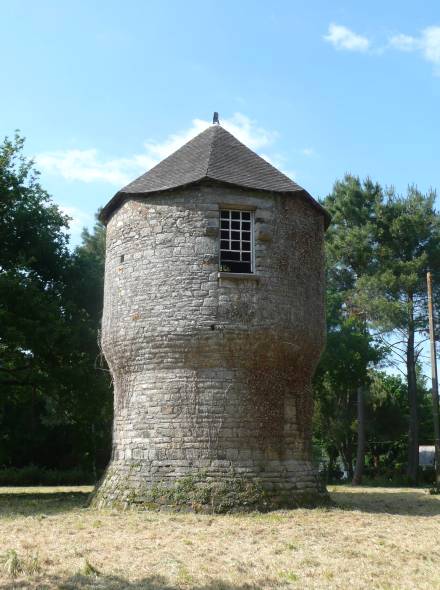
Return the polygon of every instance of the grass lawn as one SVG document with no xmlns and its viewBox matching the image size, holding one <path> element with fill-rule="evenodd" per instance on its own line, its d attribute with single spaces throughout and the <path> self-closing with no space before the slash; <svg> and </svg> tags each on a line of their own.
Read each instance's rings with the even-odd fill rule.
<svg viewBox="0 0 440 590">
<path fill-rule="evenodd" d="M 259 514 L 220 516 L 143 512 L 92 511 L 84 507 L 90 487 L 52 488 L 0 488 L 0 589 L 42 588 L 87 589 L 194 588 L 200 590 L 239 590 L 263 588 L 376 589 L 440 589 L 440 496 L 429 496 L 426 490 L 401 488 L 354 488 L 339 486 L 329 488 L 336 507 L 315 510 L 305 509 Z"/>
</svg>

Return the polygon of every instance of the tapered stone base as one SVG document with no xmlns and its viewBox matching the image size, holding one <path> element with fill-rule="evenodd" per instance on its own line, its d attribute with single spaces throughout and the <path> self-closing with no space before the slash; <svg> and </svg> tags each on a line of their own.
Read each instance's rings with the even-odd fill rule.
<svg viewBox="0 0 440 590">
<path fill-rule="evenodd" d="M 96 487 L 90 506 L 97 508 L 139 509 L 189 511 L 212 513 L 221 513 L 247 511 L 267 511 L 285 508 L 312 507 L 329 503 L 329 497 L 325 488 L 319 482 L 312 468 L 309 469 L 308 478 L 303 471 L 302 481 L 294 482 L 290 479 L 274 482 L 264 477 L 248 477 L 230 472 L 215 476 L 204 470 L 194 471 L 184 476 L 163 480 L 142 478 L 139 466 L 132 466 L 130 475 L 124 475 L 124 470 L 118 470 L 117 465 L 111 465 L 107 471 L 101 483 Z"/>
</svg>

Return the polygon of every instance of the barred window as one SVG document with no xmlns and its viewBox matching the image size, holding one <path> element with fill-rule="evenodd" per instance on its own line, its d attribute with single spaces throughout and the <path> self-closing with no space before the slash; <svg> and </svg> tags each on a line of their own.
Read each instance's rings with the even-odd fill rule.
<svg viewBox="0 0 440 590">
<path fill-rule="evenodd" d="M 220 210 L 220 272 L 243 273 L 253 273 L 253 212 L 249 211 L 233 210 Z"/>
</svg>

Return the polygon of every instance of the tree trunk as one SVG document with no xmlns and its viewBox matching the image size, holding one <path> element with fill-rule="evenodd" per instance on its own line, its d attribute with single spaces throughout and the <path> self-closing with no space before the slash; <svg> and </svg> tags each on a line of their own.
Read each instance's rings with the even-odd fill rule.
<svg viewBox="0 0 440 590">
<path fill-rule="evenodd" d="M 96 450 L 96 440 L 95 427 L 94 423 L 92 423 L 91 428 L 92 458 L 92 471 L 94 484 L 96 483 L 98 478 L 97 479 Z"/>
<path fill-rule="evenodd" d="M 376 449 L 378 448 L 374 448 L 374 450 L 372 452 L 373 467 L 374 469 L 375 475 L 378 475 L 380 466 L 380 452 Z"/>
<path fill-rule="evenodd" d="M 341 455 L 344 465 L 345 470 L 347 473 L 347 478 L 352 481 L 353 477 L 353 450 L 351 444 L 348 442 L 342 446 L 342 450 Z"/>
<path fill-rule="evenodd" d="M 351 452 L 348 462 L 348 477 L 351 481 L 353 478 L 354 473 L 353 466 L 353 457 Z"/>
<path fill-rule="evenodd" d="M 360 485 L 362 482 L 365 460 L 365 445 L 366 441 L 365 432 L 365 408 L 364 391 L 362 386 L 359 386 L 357 392 L 357 450 L 355 472 L 352 481 L 352 485 Z"/>
<path fill-rule="evenodd" d="M 416 372 L 416 365 L 414 345 L 415 339 L 414 328 L 413 311 L 411 306 L 408 327 L 408 335 L 406 361 L 407 370 L 408 399 L 410 412 L 409 421 L 408 444 L 408 465 L 407 474 L 410 484 L 417 484 L 419 458 L 418 423 L 418 404 Z M 413 303 L 411 298 L 410 303 Z"/>
<path fill-rule="evenodd" d="M 336 469 L 336 462 L 338 457 L 338 453 L 337 449 L 333 448 L 329 448 L 328 447 L 327 452 L 329 458 L 327 470 L 327 478 L 329 483 L 330 483 L 335 479 Z"/>
<path fill-rule="evenodd" d="M 36 385 L 32 385 L 31 392 L 30 415 L 30 440 L 35 441 L 36 439 Z M 36 447 L 35 443 L 31 445 L 30 454 L 31 463 L 34 464 L 38 463 L 36 455 Z"/>
</svg>

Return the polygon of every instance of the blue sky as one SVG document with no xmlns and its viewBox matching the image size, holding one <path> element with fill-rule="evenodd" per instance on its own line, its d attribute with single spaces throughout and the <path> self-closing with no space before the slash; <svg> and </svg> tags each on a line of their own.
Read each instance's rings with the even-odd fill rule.
<svg viewBox="0 0 440 590">
<path fill-rule="evenodd" d="M 0 0 L 0 48 L 1 54 L 0 135 L 11 135 L 17 127 L 27 137 L 26 152 L 35 157 L 42 172 L 42 183 L 73 218 L 73 243 L 77 243 L 81 226 L 93 224 L 93 214 L 126 182 L 136 177 L 208 124 L 215 109 L 226 127 L 319 198 L 329 193 L 334 181 L 348 171 L 405 190 L 408 183 L 416 183 L 423 190 L 440 187 L 439 143 L 440 129 L 440 5 L 438 1 L 358 2 L 227 0 L 96 1 Z"/>
</svg>

